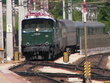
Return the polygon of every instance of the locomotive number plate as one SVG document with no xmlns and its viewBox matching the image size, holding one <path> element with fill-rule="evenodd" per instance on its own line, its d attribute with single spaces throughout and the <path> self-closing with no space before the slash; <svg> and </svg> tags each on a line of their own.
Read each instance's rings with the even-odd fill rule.
<svg viewBox="0 0 110 83">
<path fill-rule="evenodd" d="M 31 36 L 39 36 L 41 34 L 39 33 L 35 33 Z"/>
</svg>

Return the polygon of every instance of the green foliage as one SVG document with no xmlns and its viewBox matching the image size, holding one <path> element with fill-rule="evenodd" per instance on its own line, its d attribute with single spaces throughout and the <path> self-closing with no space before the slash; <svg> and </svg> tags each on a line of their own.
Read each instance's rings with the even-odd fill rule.
<svg viewBox="0 0 110 83">
<path fill-rule="evenodd" d="M 3 15 L 3 28 L 5 32 L 6 30 L 6 15 Z M 14 26 L 15 30 L 18 30 L 18 15 L 15 15 L 15 28 Z"/>
<path fill-rule="evenodd" d="M 82 0 L 71 0 L 75 3 L 79 3 L 80 1 L 80 3 L 84 1 Z M 101 0 L 86 0 L 86 2 L 90 2 L 99 1 Z"/>
<path fill-rule="evenodd" d="M 49 7 L 50 10 L 48 11 L 51 12 L 52 16 L 53 14 L 55 18 L 60 19 L 62 18 L 62 3 L 60 2 L 56 3 L 58 4 L 54 3 L 48 3 L 50 4 Z"/>
<path fill-rule="evenodd" d="M 73 3 L 78 3 L 84 1 L 82 0 L 72 0 Z"/>
<path fill-rule="evenodd" d="M 82 15 L 81 17 L 82 13 L 80 11 L 74 10 L 73 13 L 73 20 L 76 21 L 81 21 Z"/>
<path fill-rule="evenodd" d="M 6 0 L 2 0 L 3 3 L 6 3 Z"/>
<path fill-rule="evenodd" d="M 55 16 L 54 17 L 58 19 L 62 19 L 63 17 L 62 3 L 63 2 L 58 2 L 56 3 L 53 2 L 49 3 L 49 10 L 50 8 L 49 12 L 53 13 L 51 14 Z M 73 13 L 73 19 L 74 21 L 81 20 L 81 12 L 80 12 L 76 10 L 74 10 Z M 66 6 L 65 11 L 66 9 L 66 15 L 67 15 L 68 11 L 67 13 L 68 10 L 67 8 L 68 4 L 67 6 L 67 0 L 66 1 Z M 78 0 L 78 1 L 80 1 L 82 0 Z M 77 1 L 77 0 L 76 0 L 76 3 Z M 74 1 L 74 2 L 75 2 L 75 1 Z M 67 17 L 67 16 L 66 16 L 66 17 Z"/>
<path fill-rule="evenodd" d="M 3 15 L 3 28 L 5 32 L 6 30 L 6 15 Z"/>
<path fill-rule="evenodd" d="M 109 31 L 110 31 L 110 6 L 105 4 L 104 3 L 104 7 L 102 9 L 101 7 L 98 15 L 98 21 L 99 21 L 103 22 L 106 26 L 106 30 Z"/>
<path fill-rule="evenodd" d="M 18 30 L 18 15 L 15 15 L 15 30 Z"/>
<path fill-rule="evenodd" d="M 18 0 L 15 0 L 15 4 L 18 4 Z"/>
</svg>

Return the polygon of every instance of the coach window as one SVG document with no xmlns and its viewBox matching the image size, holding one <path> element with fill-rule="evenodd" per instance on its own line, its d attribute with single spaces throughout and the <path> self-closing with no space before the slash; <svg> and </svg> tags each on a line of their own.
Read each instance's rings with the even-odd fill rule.
<svg viewBox="0 0 110 83">
<path fill-rule="evenodd" d="M 24 28 L 29 28 L 29 25 L 27 24 L 22 27 Z"/>
<path fill-rule="evenodd" d="M 94 27 L 93 29 L 93 33 L 95 36 L 96 32 L 96 29 Z"/>
<path fill-rule="evenodd" d="M 97 28 L 94 28 L 94 34 L 97 34 Z"/>
<path fill-rule="evenodd" d="M 94 28 L 92 28 L 92 35 L 94 35 Z"/>
<path fill-rule="evenodd" d="M 95 34 L 94 33 L 94 28 L 91 28 L 91 35 Z"/>
<path fill-rule="evenodd" d="M 37 23 L 37 27 L 41 28 L 45 28 L 44 22 L 40 21 L 42 22 L 39 22 Z"/>
<path fill-rule="evenodd" d="M 103 34 L 103 30 L 104 29 L 100 28 L 100 33 Z"/>
<path fill-rule="evenodd" d="M 100 32 L 101 32 L 99 28 L 97 28 L 97 33 L 100 34 Z"/>
<path fill-rule="evenodd" d="M 88 27 L 88 35 L 91 35 L 91 28 L 89 29 Z"/>
<path fill-rule="evenodd" d="M 58 29 L 59 26 L 58 21 L 56 21 L 56 26 Z"/>
<path fill-rule="evenodd" d="M 100 33 L 100 29 L 99 31 L 97 27 L 96 30 L 96 34 L 99 34 Z"/>
</svg>

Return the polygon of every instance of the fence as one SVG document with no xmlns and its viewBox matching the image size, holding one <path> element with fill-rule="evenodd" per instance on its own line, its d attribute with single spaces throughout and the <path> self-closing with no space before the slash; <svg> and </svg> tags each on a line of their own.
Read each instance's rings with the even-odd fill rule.
<svg viewBox="0 0 110 83">
<path fill-rule="evenodd" d="M 87 38 L 87 54 L 89 55 L 102 53 L 106 53 L 110 52 L 110 35 L 106 34 L 107 35 L 88 35 Z M 84 54 L 85 50 L 85 42 L 84 44 L 85 40 L 85 38 L 83 35 L 80 39 L 80 54 Z"/>
</svg>

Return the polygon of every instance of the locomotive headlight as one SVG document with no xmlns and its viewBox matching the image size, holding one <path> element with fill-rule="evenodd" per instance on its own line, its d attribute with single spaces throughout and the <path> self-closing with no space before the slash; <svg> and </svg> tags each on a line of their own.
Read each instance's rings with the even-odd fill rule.
<svg viewBox="0 0 110 83">
<path fill-rule="evenodd" d="M 47 35 L 45 35 L 45 37 L 50 37 Z"/>
<path fill-rule="evenodd" d="M 45 45 L 49 45 L 49 42 L 45 42 Z"/>
<path fill-rule="evenodd" d="M 23 31 L 24 34 L 26 31 Z"/>
<path fill-rule="evenodd" d="M 36 28 L 36 31 L 39 31 L 39 28 Z"/>
</svg>

